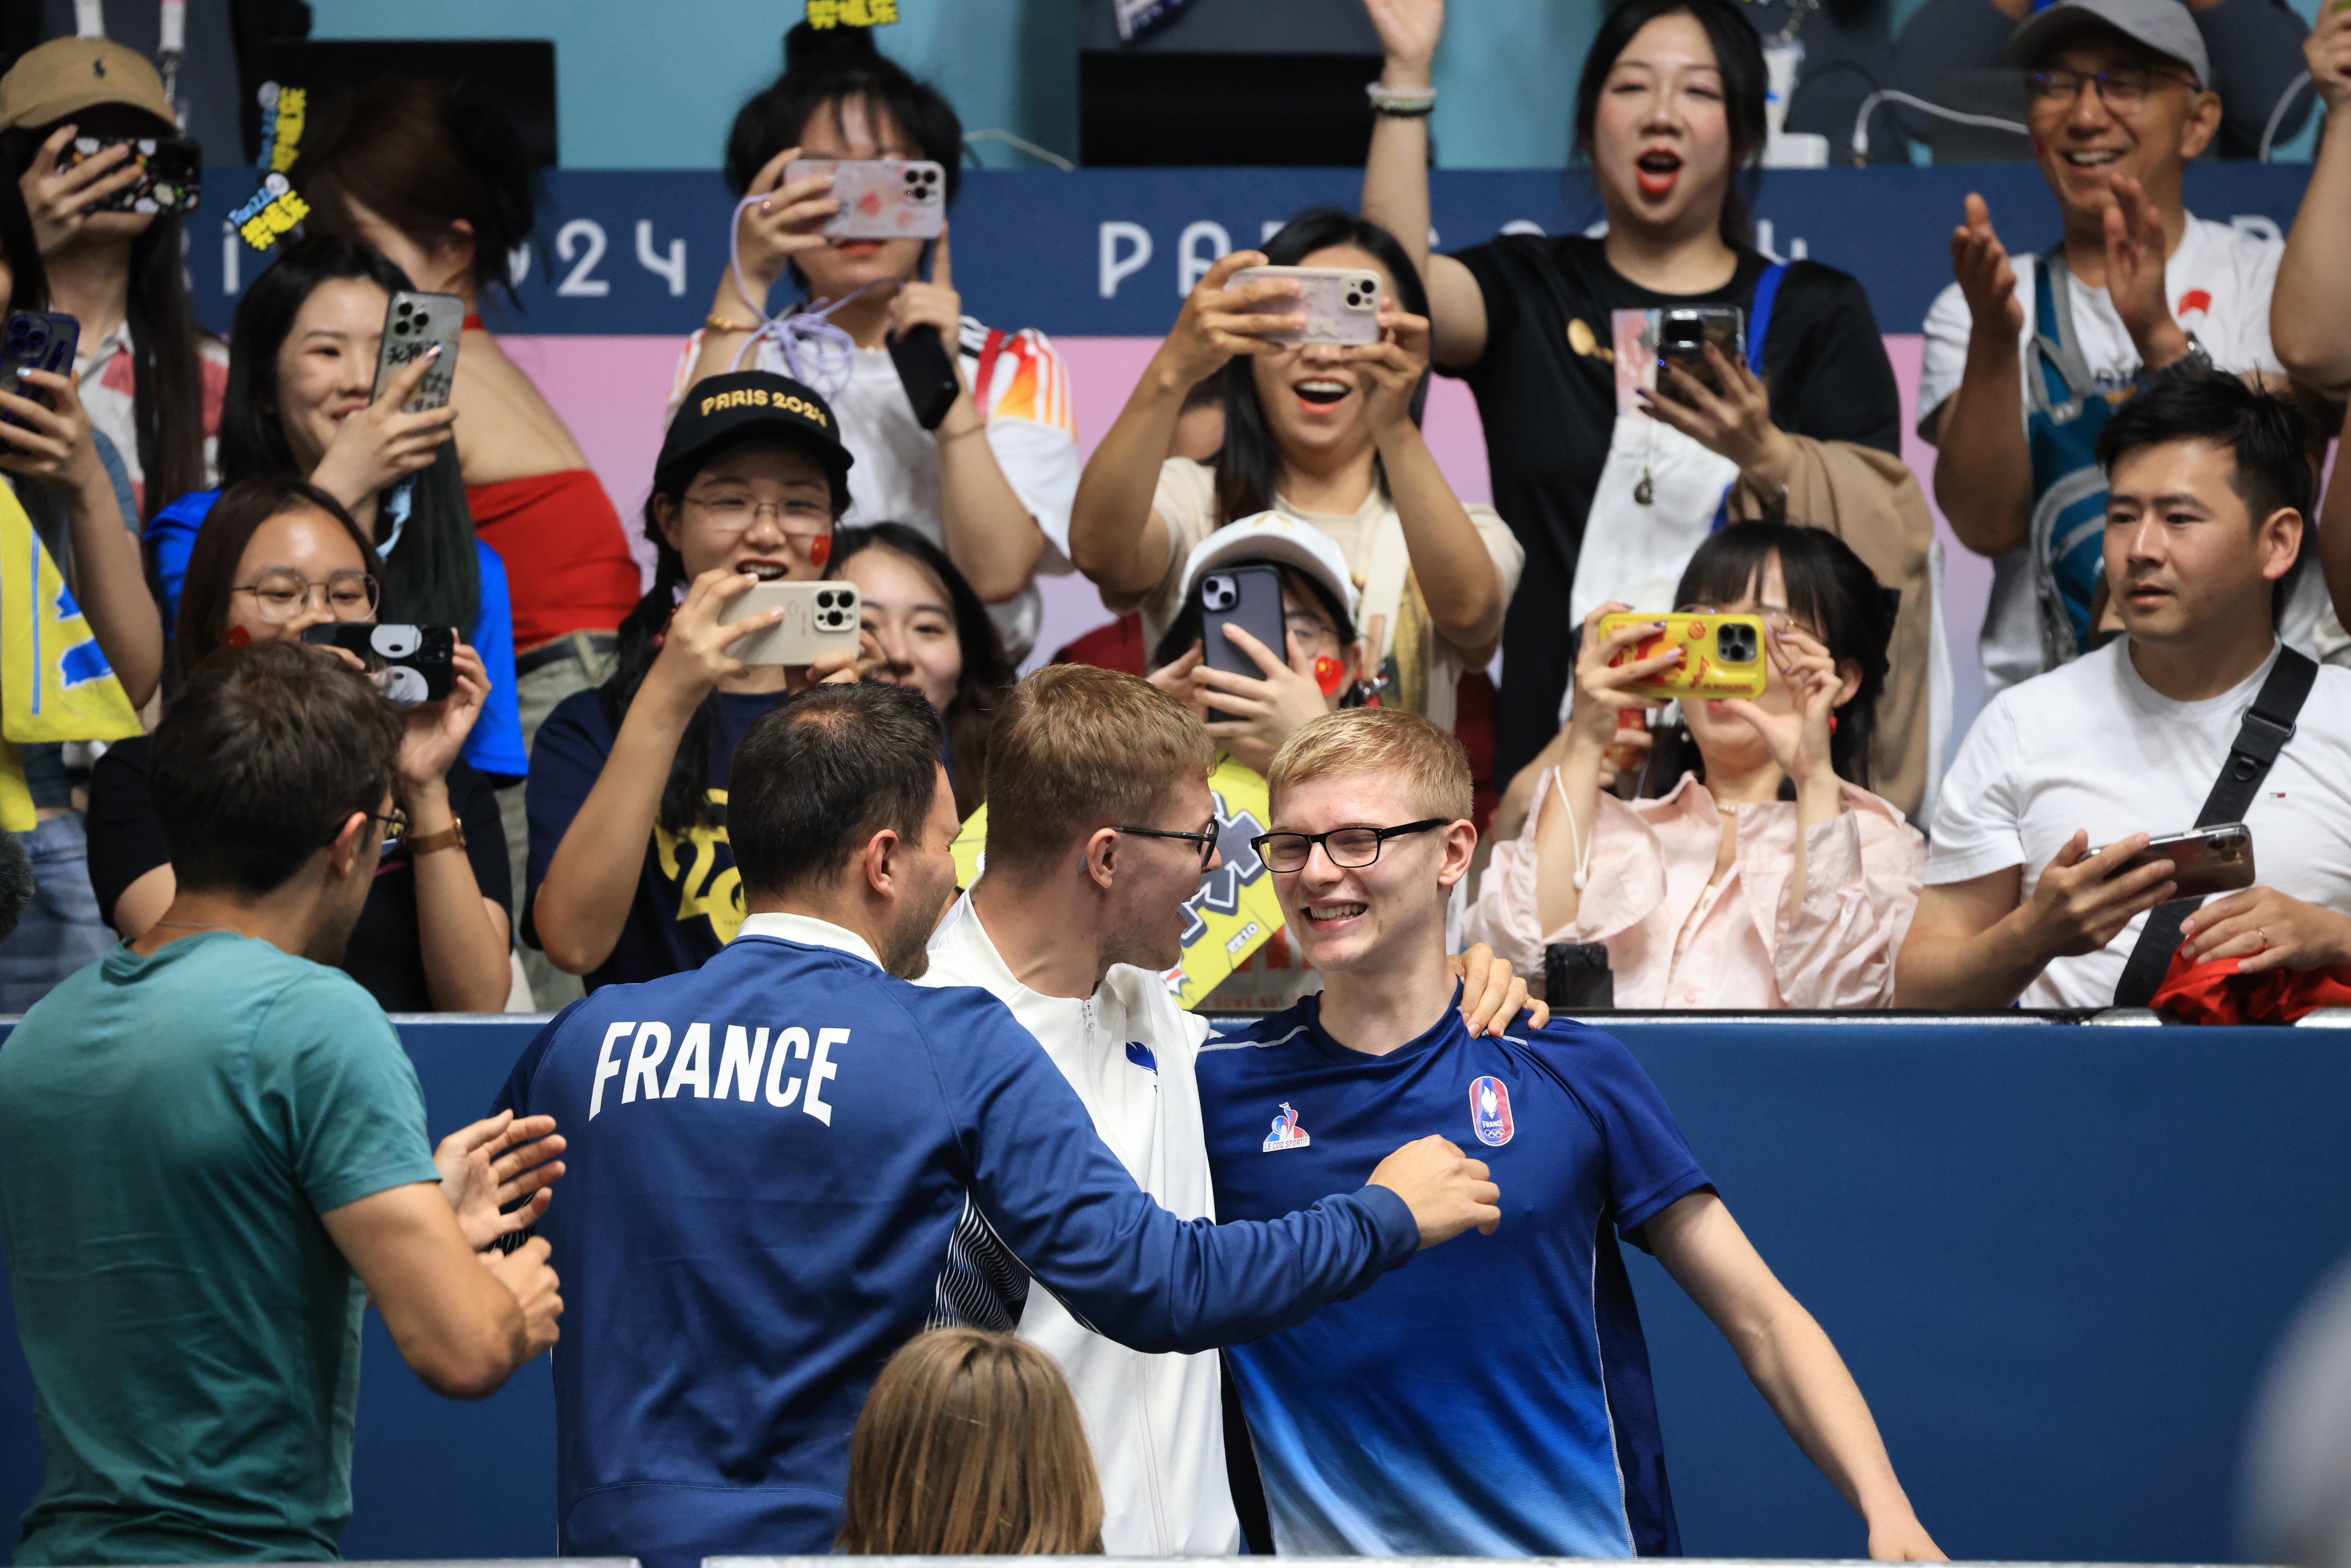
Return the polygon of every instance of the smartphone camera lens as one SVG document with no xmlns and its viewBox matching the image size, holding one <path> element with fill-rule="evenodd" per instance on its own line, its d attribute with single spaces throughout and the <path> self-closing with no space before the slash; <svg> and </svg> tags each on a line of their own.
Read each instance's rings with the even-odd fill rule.
<svg viewBox="0 0 2351 1568">
<path fill-rule="evenodd" d="M 832 591 L 820 591 L 816 598 L 816 603 L 821 609 L 831 609 L 834 603 L 834 596 Z"/>
<path fill-rule="evenodd" d="M 1221 575 L 1211 575 L 1202 581 L 1202 601 L 1205 609 L 1211 612 L 1228 612 L 1238 601 L 1237 589 L 1232 578 Z"/>
<path fill-rule="evenodd" d="M 1739 623 L 1725 623 L 1719 627 L 1717 636 L 1718 657 L 1723 664 L 1748 664 L 1755 661 L 1758 652 L 1754 627 Z"/>
</svg>

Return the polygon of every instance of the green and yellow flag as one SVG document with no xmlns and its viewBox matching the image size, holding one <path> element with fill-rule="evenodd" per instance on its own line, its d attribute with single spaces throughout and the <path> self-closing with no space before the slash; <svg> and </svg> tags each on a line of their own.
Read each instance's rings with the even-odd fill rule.
<svg viewBox="0 0 2351 1568">
<path fill-rule="evenodd" d="M 1222 865 L 1204 877 L 1198 893 L 1185 906 L 1190 918 L 1182 939 L 1182 961 L 1160 977 L 1183 1008 L 1194 1009 L 1281 926 L 1284 921 L 1267 869 L 1248 841 L 1268 830 L 1268 787 L 1260 775 L 1222 753 L 1209 779 L 1217 823 Z M 968 888 L 984 870 L 987 810 L 985 804 L 965 822 L 953 848 L 961 884 Z"/>
</svg>

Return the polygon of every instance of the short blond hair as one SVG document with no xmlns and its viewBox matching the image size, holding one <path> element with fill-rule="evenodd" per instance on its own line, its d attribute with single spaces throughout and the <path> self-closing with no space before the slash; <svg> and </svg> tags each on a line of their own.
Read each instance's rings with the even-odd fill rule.
<svg viewBox="0 0 2351 1568">
<path fill-rule="evenodd" d="M 1185 778 L 1204 779 L 1214 763 L 1214 747 L 1198 716 L 1176 698 L 1137 677 L 1090 665 L 1057 664 L 1042 668 L 1014 686 L 995 718 L 989 736 L 987 768 L 987 862 L 1017 878 L 1042 869 L 1079 840 L 1103 826 L 1144 826 Z"/>
<path fill-rule="evenodd" d="M 1399 708 L 1368 707 L 1333 711 L 1315 717 L 1292 733 L 1273 758 L 1267 772 L 1270 800 L 1275 807 L 1285 789 L 1315 779 L 1345 774 L 1393 774 L 1401 776 L 1415 810 L 1450 821 L 1472 817 L 1475 783 L 1466 752 L 1458 740 L 1422 716 Z"/>
<path fill-rule="evenodd" d="M 951 1327 L 918 1335 L 890 1359 L 875 1384 L 853 1430 L 839 1549 L 844 1554 L 920 1555 L 1099 1555 L 1104 1506 L 1080 1412 L 1061 1370 L 1047 1354 L 1008 1334 Z"/>
</svg>

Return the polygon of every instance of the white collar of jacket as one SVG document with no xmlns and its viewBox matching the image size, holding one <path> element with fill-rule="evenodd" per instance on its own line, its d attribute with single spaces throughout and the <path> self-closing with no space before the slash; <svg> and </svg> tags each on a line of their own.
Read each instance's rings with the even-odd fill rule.
<svg viewBox="0 0 2351 1568">
<path fill-rule="evenodd" d="M 810 916 L 788 913 L 775 912 L 747 915 L 738 932 L 737 939 L 746 936 L 771 937 L 805 946 L 831 948 L 880 967 L 879 956 L 865 939 L 854 932 L 832 923 Z"/>
</svg>

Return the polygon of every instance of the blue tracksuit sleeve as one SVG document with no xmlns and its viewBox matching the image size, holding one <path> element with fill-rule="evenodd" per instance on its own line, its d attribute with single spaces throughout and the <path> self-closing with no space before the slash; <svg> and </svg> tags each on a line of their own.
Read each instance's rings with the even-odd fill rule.
<svg viewBox="0 0 2351 1568">
<path fill-rule="evenodd" d="M 997 1000 L 976 989 L 930 992 L 936 1009 L 924 1022 L 951 1114 L 957 1120 L 977 1204 L 999 1241 L 1081 1321 L 1112 1339 L 1142 1352 L 1193 1352 L 1260 1338 L 1302 1322 L 1324 1304 L 1354 1295 L 1411 1259 L 1418 1245 L 1418 1228 L 1404 1200 L 1384 1186 L 1335 1196 L 1274 1221 L 1226 1224 L 1179 1220 L 1142 1192 L 1099 1138 L 1081 1101 L 1045 1052 Z"/>
</svg>

